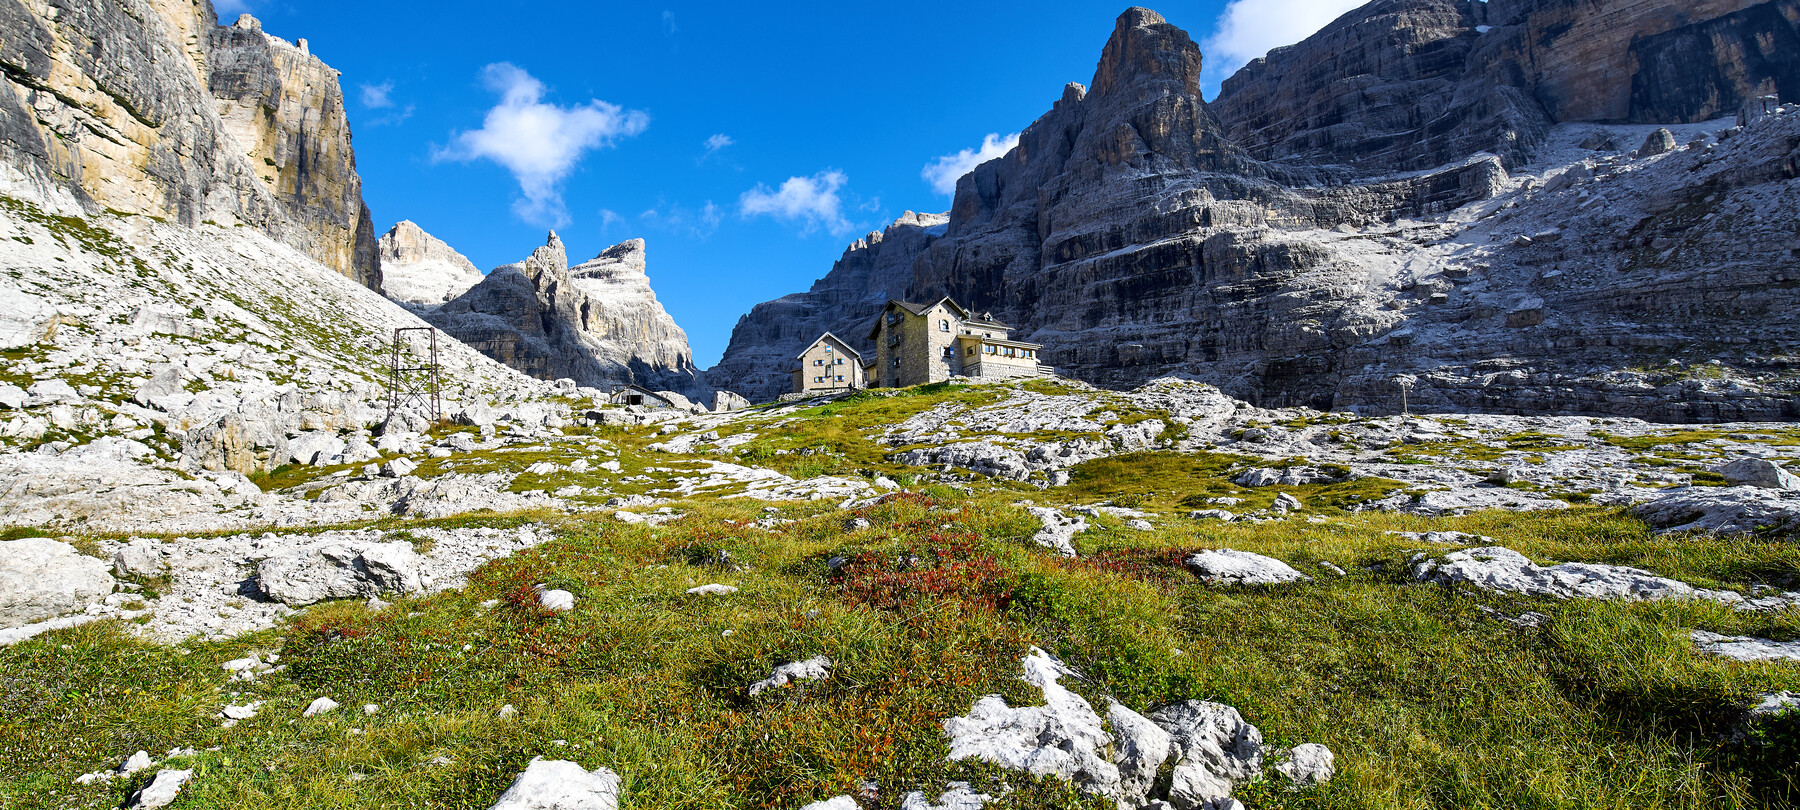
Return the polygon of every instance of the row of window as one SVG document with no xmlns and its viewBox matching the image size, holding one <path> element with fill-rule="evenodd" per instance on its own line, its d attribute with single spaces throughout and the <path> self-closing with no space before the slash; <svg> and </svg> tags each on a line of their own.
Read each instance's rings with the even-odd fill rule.
<svg viewBox="0 0 1800 810">
<path fill-rule="evenodd" d="M 833 381 L 832 377 L 828 376 L 817 376 L 813 378 L 815 383 L 824 383 Z M 835 377 L 835 382 L 845 382 L 845 377 L 841 375 Z"/>
<path fill-rule="evenodd" d="M 824 359 L 815 359 L 814 364 L 816 366 L 824 366 L 828 364 L 827 362 L 828 358 Z M 845 358 L 839 357 L 835 359 L 835 365 L 841 365 L 845 364 Z"/>
<path fill-rule="evenodd" d="M 1010 347 L 1001 347 L 985 344 L 979 348 L 983 354 L 1030 359 L 1035 359 L 1035 350 Z M 970 347 L 965 354 L 972 356 L 977 353 L 977 347 Z M 946 349 L 946 358 L 950 357 L 950 350 Z"/>
</svg>

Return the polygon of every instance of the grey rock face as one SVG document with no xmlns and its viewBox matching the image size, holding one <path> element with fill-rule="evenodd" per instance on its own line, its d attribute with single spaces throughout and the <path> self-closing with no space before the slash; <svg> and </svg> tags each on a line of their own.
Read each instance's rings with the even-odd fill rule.
<svg viewBox="0 0 1800 810">
<path fill-rule="evenodd" d="M 1800 5 L 1790 0 L 1709 0 L 1693 3 L 1670 0 L 1507 0 L 1475 4 L 1448 0 L 1378 0 L 1351 11 L 1299 44 L 1273 50 L 1225 81 L 1213 105 L 1231 138 L 1262 159 L 1349 165 L 1366 174 L 1427 169 L 1482 150 L 1500 155 L 1509 167 L 1525 161 L 1542 144 L 1550 124 L 1574 121 L 1691 123 L 1732 112 L 1770 86 L 1794 87 L 1800 80 Z"/>
<path fill-rule="evenodd" d="M 392 301 L 416 307 L 434 307 L 455 299 L 483 280 L 484 274 L 469 260 L 449 245 L 428 233 L 411 221 L 400 221 L 378 240 L 378 253 L 383 281 L 383 291 Z"/>
<path fill-rule="evenodd" d="M 1692 487 L 1678 490 L 1632 507 L 1633 514 L 1662 531 L 1703 531 L 1730 534 L 1789 530 L 1800 526 L 1800 497 L 1786 490 L 1754 486 Z"/>
<path fill-rule="evenodd" d="M 1715 35 L 1707 22 L 1758 14 L 1740 0 L 1679 6 L 1665 0 L 1470 4 L 1448 0 L 1382 0 L 1357 10 L 1305 42 L 1251 66 L 1213 106 L 1199 102 L 1192 73 L 1200 57 L 1186 36 L 1143 9 L 1122 16 L 1089 91 L 1076 84 L 1021 135 L 1021 147 L 962 178 L 946 233 L 921 247 L 906 298 L 947 295 L 1021 326 L 1020 337 L 1045 344 L 1044 359 L 1065 375 L 1119 389 L 1172 373 L 1193 375 L 1257 405 L 1401 411 L 1397 374 L 1415 375 L 1410 408 L 1521 414 L 1602 414 L 1681 422 L 1792 418 L 1800 403 L 1783 376 L 1800 301 L 1787 273 L 1800 232 L 1797 222 L 1800 116 L 1772 112 L 1737 134 L 1646 160 L 1580 148 L 1643 138 L 1645 129 L 1573 121 L 1699 120 L 1675 108 L 1706 97 L 1725 102 L 1737 91 L 1634 87 L 1652 73 L 1677 75 L 1703 60 L 1741 61 L 1733 76 L 1782 76 L 1800 49 L 1764 56 L 1783 35 L 1769 19 L 1757 44 Z M 1718 375 L 1655 371 L 1671 349 L 1726 363 Z M 1686 43 L 1663 64 L 1640 63 L 1646 41 L 1667 35 Z M 1556 40 L 1567 52 L 1525 47 L 1529 38 Z M 749 340 L 748 326 L 730 358 L 768 341 Z M 1677 123 L 1685 142 L 1706 133 Z"/>
<path fill-rule="evenodd" d="M 646 274 L 645 241 L 636 239 L 609 248 L 594 259 L 570 268 L 563 242 L 552 232 L 545 246 L 538 248 L 526 261 L 496 269 L 461 296 L 423 315 L 429 322 L 494 359 L 541 380 L 571 379 L 583 387 L 610 388 L 629 383 L 703 399 L 710 394 L 693 365 L 686 335 L 657 301 Z"/>
<path fill-rule="evenodd" d="M 730 343 L 719 364 L 706 371 L 707 380 L 717 387 L 737 392 L 755 401 L 769 401 L 792 387 L 789 373 L 798 354 L 824 331 L 836 334 L 869 359 L 875 347 L 867 338 L 870 324 L 890 299 L 904 299 L 913 278 L 913 260 L 946 231 L 949 215 L 907 212 L 880 232 L 872 232 L 851 244 L 824 277 L 814 283 L 811 290 L 758 304 L 735 325 Z"/>
<path fill-rule="evenodd" d="M 107 209 L 158 216 L 194 226 L 206 220 L 251 225 L 369 287 L 380 289 L 374 234 L 362 198 L 336 73 L 303 49 L 265 34 L 248 15 L 231 27 L 219 27 L 210 5 L 160 0 L 77 0 L 52 6 L 0 1 L 0 60 L 5 62 L 0 107 L 0 184 L 10 194 L 92 212 Z"/>
<path fill-rule="evenodd" d="M 0 542 L 0 602 L 0 628 L 11 628 L 82 610 L 106 597 L 113 590 L 114 580 L 104 561 L 83 555 L 67 543 L 45 538 L 27 538 Z"/>
<path fill-rule="evenodd" d="M 1746 457 L 1723 465 L 1715 470 L 1733 485 L 1785 490 L 1800 490 L 1800 478 L 1788 472 L 1775 462 L 1766 459 Z"/>
<path fill-rule="evenodd" d="M 1149 718 L 1169 733 L 1180 757 L 1174 769 L 1168 799 L 1174 806 L 1183 810 L 1210 808 L 1232 801 L 1231 794 L 1238 784 L 1260 776 L 1265 755 L 1261 731 L 1245 721 L 1235 708 L 1214 702 L 1191 700 L 1161 708 L 1150 714 Z"/>
<path fill-rule="evenodd" d="M 327 599 L 355 597 L 369 598 L 385 594 L 418 593 L 426 588 L 420 573 L 421 561 L 408 542 L 396 541 L 387 543 L 332 542 L 263 560 L 257 567 L 257 587 L 267 597 L 291 606 L 303 606 Z"/>
</svg>

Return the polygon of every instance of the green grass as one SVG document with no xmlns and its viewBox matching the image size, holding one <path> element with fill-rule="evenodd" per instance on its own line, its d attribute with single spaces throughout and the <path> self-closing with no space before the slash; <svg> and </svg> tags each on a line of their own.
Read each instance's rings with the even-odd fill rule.
<svg viewBox="0 0 1800 810">
<path fill-rule="evenodd" d="M 998 808 L 1106 808 L 1058 783 L 978 765 L 947 763 L 941 723 L 989 693 L 1032 704 L 1017 663 L 1027 647 L 1039 644 L 1083 673 L 1066 683 L 1103 707 L 1107 696 L 1145 712 L 1164 702 L 1203 698 L 1235 705 L 1275 746 L 1320 741 L 1336 751 L 1340 777 L 1321 789 L 1297 792 L 1256 784 L 1237 793 L 1253 808 L 1748 808 L 1792 806 L 1800 797 L 1793 767 L 1800 744 L 1793 723 L 1741 740 L 1733 734 L 1739 711 L 1757 692 L 1800 689 L 1800 667 L 1700 657 L 1686 637 L 1693 628 L 1785 640 L 1800 638 L 1800 612 L 1744 615 L 1710 603 L 1561 602 L 1416 583 L 1406 573 L 1418 545 L 1389 531 L 1457 530 L 1490 537 L 1541 562 L 1573 560 L 1637 566 L 1707 588 L 1800 590 L 1800 549 L 1790 537 L 1659 537 L 1620 510 L 1593 507 L 1435 519 L 1346 509 L 1404 486 L 1381 478 L 1294 487 L 1237 488 L 1229 478 L 1260 459 L 1154 451 L 1092 461 L 1074 468 L 1069 486 L 1026 496 L 1039 503 L 1118 503 L 1154 512 L 1155 531 L 1136 532 L 1103 515 L 1074 541 L 1083 556 L 1065 561 L 1030 542 L 1038 526 L 1009 482 L 976 482 L 971 493 L 936 485 L 846 514 L 828 502 L 779 503 L 775 531 L 753 529 L 764 503 L 699 496 L 670 504 L 687 517 L 659 527 L 627 526 L 603 514 L 468 515 L 432 521 L 385 517 L 338 528 L 382 528 L 419 544 L 417 529 L 543 524 L 559 539 L 477 569 L 464 589 L 394 602 L 379 613 L 354 600 L 313 605 L 279 628 L 224 642 L 142 643 L 113 621 L 55 632 L 0 651 L 0 806 L 22 810 L 117 807 L 142 779 L 76 787 L 76 775 L 112 766 L 135 750 L 197 749 L 171 763 L 197 771 L 175 809 L 486 808 L 534 755 L 619 771 L 628 808 L 793 808 L 877 781 L 888 810 L 910 789 L 934 795 L 953 779 L 1007 795 Z M 947 386 L 847 398 L 788 417 L 754 417 L 734 427 L 760 434 L 739 452 L 793 473 L 898 470 L 866 433 L 948 401 L 992 401 L 1008 388 Z M 537 461 L 605 460 L 588 439 L 605 437 L 641 491 L 655 491 L 699 459 L 643 450 L 662 438 L 649 429 L 604 429 L 545 443 L 434 460 L 431 472 L 517 471 Z M 1200 548 L 1232 548 L 1276 556 L 1316 579 L 1280 588 L 1212 588 L 1195 581 L 1179 560 Z M 1215 497 L 1242 497 L 1235 513 L 1265 507 L 1283 490 L 1300 498 L 1316 521 L 1196 522 L 1181 516 Z M 832 678 L 750 698 L 745 687 L 781 663 L 822 654 L 836 661 Z M 219 664 L 252 650 L 277 653 L 286 668 L 250 684 L 229 681 Z M 514 489 L 590 485 L 625 493 L 612 474 L 518 477 Z M 536 582 L 574 592 L 575 610 L 553 615 L 533 606 Z M 1546 628 L 1521 631 L 1485 615 L 1483 607 L 1550 614 Z M 219 707 L 266 700 L 258 718 L 222 729 Z M 278 469 L 259 482 L 297 487 L 332 470 Z M 344 705 L 332 715 L 300 720 L 301 709 L 323 694 Z M 742 589 L 730 596 L 689 597 L 684 590 L 715 581 Z M 1522 434 L 1506 444 L 1553 445 L 1556 437 Z"/>
<path fill-rule="evenodd" d="M 1708 604 L 1617 604 L 1470 594 L 1408 582 L 1401 572 L 1413 548 L 1387 531 L 1450 528 L 1499 537 L 1534 558 L 1633 564 L 1711 587 L 1800 587 L 1800 555 L 1784 540 L 1655 537 L 1621 513 L 1597 509 L 1430 520 L 1384 514 L 1248 525 L 1170 523 L 1158 532 L 1096 531 L 1080 537 L 1084 558 L 1065 562 L 1028 544 L 1035 523 L 1003 496 L 901 498 L 861 511 L 874 525 L 848 535 L 835 508 L 806 503 L 781 508 L 799 521 L 772 533 L 746 528 L 760 504 L 680 503 L 689 518 L 655 529 L 545 514 L 560 540 L 481 568 L 467 588 L 371 612 L 355 601 L 314 606 L 285 628 L 223 643 L 161 647 L 132 640 L 111 623 L 59 632 L 0 651 L 0 798 L 9 808 L 102 807 L 122 801 L 129 784 L 77 789 L 69 781 L 140 748 L 196 747 L 199 776 L 177 807 L 485 808 L 532 755 L 618 769 L 630 807 L 794 807 L 877 779 L 891 808 L 905 789 L 940 787 L 953 778 L 1021 788 L 1006 807 L 1076 807 L 1057 785 L 947 762 L 939 724 L 988 692 L 1030 703 L 1016 666 L 1026 645 L 1041 644 L 1083 671 L 1091 700 L 1110 694 L 1137 708 L 1196 697 L 1233 704 L 1274 743 L 1324 742 L 1337 752 L 1342 776 L 1321 791 L 1248 790 L 1257 807 L 1756 807 L 1796 797 L 1793 778 L 1767 766 L 1771 751 L 1727 738 L 1733 710 L 1757 691 L 1800 688 L 1793 666 L 1734 664 L 1693 654 L 1684 636 L 1689 628 L 1800 638 L 1800 616 L 1747 616 Z M 1187 551 L 1224 546 L 1275 555 L 1320 579 L 1288 588 L 1215 589 L 1200 585 L 1174 563 Z M 833 679 L 750 700 L 743 688 L 779 663 L 820 654 L 836 660 Z M 288 668 L 253 685 L 228 683 L 217 664 L 253 648 L 277 651 Z M 529 587 L 541 581 L 576 593 L 577 610 L 556 616 L 531 606 Z M 1548 629 L 1522 632 L 1483 616 L 1479 605 L 1550 613 Z M 261 716 L 229 730 L 217 728 L 218 706 L 266 699 Z M 311 699 L 326 693 L 346 706 L 333 715 L 290 723 Z M 716 580 L 743 589 L 731 597 L 689 598 L 684 589 Z M 745 569 L 731 572 L 690 564 L 723 549 Z M 1323 574 L 1322 560 L 1351 571 L 1344 579 Z M 508 702 L 522 711 L 515 721 L 494 716 Z M 854 561 L 834 574 L 825 561 L 839 555 Z M 458 525 L 518 522 L 466 516 Z"/>
</svg>

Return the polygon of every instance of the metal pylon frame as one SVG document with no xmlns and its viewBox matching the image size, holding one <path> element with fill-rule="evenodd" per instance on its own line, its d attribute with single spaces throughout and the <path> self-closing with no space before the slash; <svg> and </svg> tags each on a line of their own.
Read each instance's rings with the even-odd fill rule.
<svg viewBox="0 0 1800 810">
<path fill-rule="evenodd" d="M 427 408 L 432 420 L 443 419 L 442 398 L 442 379 L 436 328 L 430 327 L 405 327 L 395 329 L 390 351 L 388 386 L 387 418 L 391 419 L 401 409 L 416 404 L 422 410 Z M 418 345 L 407 333 L 426 333 L 423 347 Z"/>
</svg>

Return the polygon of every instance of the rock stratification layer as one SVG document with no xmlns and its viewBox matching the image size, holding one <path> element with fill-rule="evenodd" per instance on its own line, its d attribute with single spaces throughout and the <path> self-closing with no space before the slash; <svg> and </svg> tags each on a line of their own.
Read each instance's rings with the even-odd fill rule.
<svg viewBox="0 0 1800 810">
<path fill-rule="evenodd" d="M 392 300 L 410 307 L 434 307 L 455 299 L 483 280 L 484 276 L 472 262 L 449 245 L 433 236 L 411 221 L 403 221 L 394 225 L 378 242 L 378 252 L 385 294 Z"/>
<path fill-rule="evenodd" d="M 252 225 L 372 289 L 380 289 L 374 230 L 362 198 L 337 73 L 309 53 L 303 39 L 297 45 L 266 35 L 248 14 L 231 27 L 220 28 L 210 4 L 201 0 L 72 0 L 50 4 L 0 0 L 0 185 L 0 192 L 54 202 L 68 212 L 109 210 L 160 217 L 193 226 L 207 220 Z"/>
<path fill-rule="evenodd" d="M 880 232 L 872 232 L 851 244 L 831 270 L 809 290 L 757 305 L 735 326 L 724 360 L 706 372 L 708 383 L 760 402 L 790 390 L 789 372 L 799 352 L 826 331 L 834 333 L 860 351 L 873 351 L 873 343 L 867 339 L 868 325 L 890 299 L 904 297 L 911 282 L 914 259 L 947 229 L 948 215 L 907 212 Z"/>
<path fill-rule="evenodd" d="M 539 379 L 572 379 L 581 385 L 602 388 L 631 384 L 698 397 L 707 392 L 693 364 L 685 332 L 671 319 L 652 291 L 646 271 L 645 242 L 639 238 L 613 246 L 587 262 L 570 267 L 563 242 L 554 234 L 525 261 L 496 268 L 467 292 L 425 315 L 428 321 L 493 358 Z"/>
<path fill-rule="evenodd" d="M 1232 139 L 1262 159 L 1349 165 L 1364 173 L 1422 170 L 1483 150 L 1503 156 L 1510 167 L 1526 160 L 1543 142 L 1549 126 L 1560 122 L 1693 123 L 1735 112 L 1744 100 L 1772 93 L 1800 99 L 1800 0 L 1489 0 L 1377 0 L 1348 13 L 1302 43 L 1273 50 L 1226 80 L 1212 106 Z"/>
</svg>

